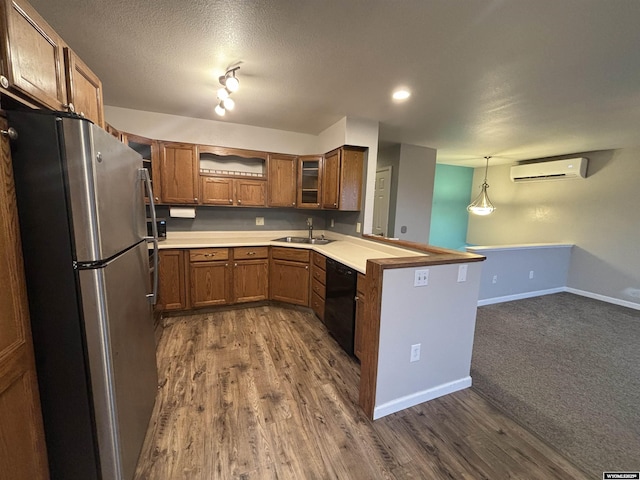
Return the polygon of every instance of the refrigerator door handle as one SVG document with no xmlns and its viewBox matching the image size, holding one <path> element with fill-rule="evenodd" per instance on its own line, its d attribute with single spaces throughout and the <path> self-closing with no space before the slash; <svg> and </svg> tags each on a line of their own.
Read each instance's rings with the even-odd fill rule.
<svg viewBox="0 0 640 480">
<path fill-rule="evenodd" d="M 150 175 L 148 169 L 142 167 L 139 171 L 141 180 L 143 181 L 148 194 L 150 210 L 152 230 L 152 237 L 145 237 L 146 243 L 153 243 L 154 252 L 153 253 L 153 288 L 152 293 L 146 295 L 151 304 L 156 305 L 158 294 L 158 263 L 159 251 L 158 240 L 157 221 L 155 207 Z"/>
</svg>

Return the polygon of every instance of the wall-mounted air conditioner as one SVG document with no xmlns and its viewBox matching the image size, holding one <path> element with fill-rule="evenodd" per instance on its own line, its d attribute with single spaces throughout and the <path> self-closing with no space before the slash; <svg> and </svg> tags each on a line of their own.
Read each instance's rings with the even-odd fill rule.
<svg viewBox="0 0 640 480">
<path fill-rule="evenodd" d="M 572 158 L 568 159 L 522 164 L 512 166 L 510 170 L 510 177 L 513 182 L 524 182 L 566 179 L 586 178 L 588 158 Z"/>
</svg>

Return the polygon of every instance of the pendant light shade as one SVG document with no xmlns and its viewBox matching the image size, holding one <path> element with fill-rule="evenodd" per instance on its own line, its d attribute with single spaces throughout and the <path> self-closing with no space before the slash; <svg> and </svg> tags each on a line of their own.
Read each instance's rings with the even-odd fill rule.
<svg viewBox="0 0 640 480">
<path fill-rule="evenodd" d="M 491 202 L 488 195 L 487 190 L 489 186 L 487 182 L 488 162 L 491 157 L 488 156 L 483 158 L 487 159 L 486 160 L 485 175 L 483 184 L 482 184 L 480 193 L 467 208 L 469 212 L 474 214 L 483 216 L 491 214 L 495 209 L 494 205 Z"/>
</svg>

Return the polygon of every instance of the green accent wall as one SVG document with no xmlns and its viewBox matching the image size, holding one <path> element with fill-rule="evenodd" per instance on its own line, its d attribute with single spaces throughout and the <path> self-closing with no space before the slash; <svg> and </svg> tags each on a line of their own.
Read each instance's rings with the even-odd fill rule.
<svg viewBox="0 0 640 480">
<path fill-rule="evenodd" d="M 474 168 L 440 164 L 436 164 L 429 241 L 430 245 L 459 250 L 464 250 L 466 243 L 468 220 L 468 213 L 466 209 L 471 200 L 473 174 Z"/>
</svg>

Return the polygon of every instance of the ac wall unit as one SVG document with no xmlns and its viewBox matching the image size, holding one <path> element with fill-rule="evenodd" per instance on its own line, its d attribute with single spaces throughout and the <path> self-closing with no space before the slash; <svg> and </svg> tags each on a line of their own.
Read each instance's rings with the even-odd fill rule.
<svg viewBox="0 0 640 480">
<path fill-rule="evenodd" d="M 572 158 L 567 159 L 516 165 L 512 166 L 510 170 L 510 177 L 513 182 L 521 182 L 544 181 L 549 180 L 586 178 L 588 158 Z"/>
</svg>

